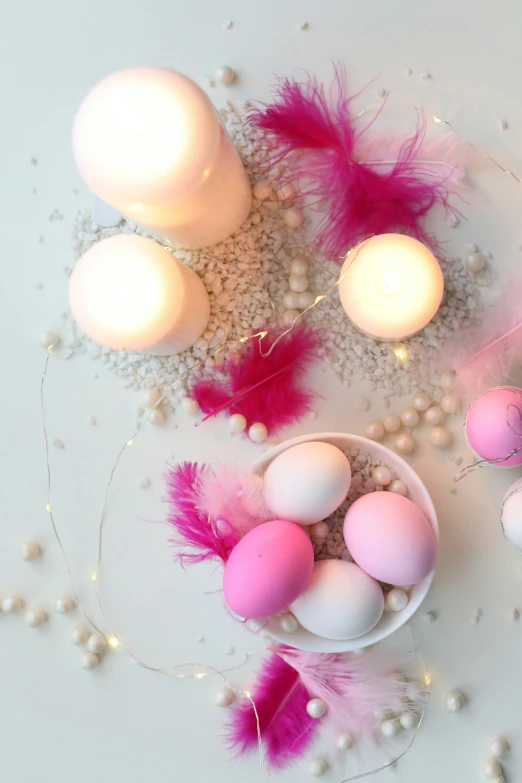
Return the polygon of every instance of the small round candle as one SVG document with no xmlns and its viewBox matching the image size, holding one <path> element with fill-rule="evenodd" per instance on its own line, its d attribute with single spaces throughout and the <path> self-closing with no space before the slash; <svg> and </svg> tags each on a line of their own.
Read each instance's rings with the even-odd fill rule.
<svg viewBox="0 0 522 783">
<path fill-rule="evenodd" d="M 80 258 L 71 275 L 69 293 L 71 310 L 81 329 L 95 342 L 113 349 L 125 349 L 159 355 L 174 354 L 189 348 L 203 333 L 209 320 L 210 310 L 209 298 L 203 282 L 194 271 L 182 263 L 155 241 L 134 235 L 121 234 L 103 240 L 92 247 Z"/>
<path fill-rule="evenodd" d="M 434 317 L 441 303 L 444 287 L 442 271 L 435 257 L 427 247 L 414 238 L 399 234 L 381 234 L 364 240 L 349 252 L 341 271 L 339 290 L 342 306 L 348 316 L 357 328 L 368 335 L 385 340 L 398 340 L 413 334 L 421 329 Z"/>
</svg>

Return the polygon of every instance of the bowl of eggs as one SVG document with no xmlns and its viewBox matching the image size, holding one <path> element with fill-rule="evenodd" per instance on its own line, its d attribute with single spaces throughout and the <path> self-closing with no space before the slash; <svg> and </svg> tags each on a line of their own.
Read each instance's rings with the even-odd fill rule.
<svg viewBox="0 0 522 783">
<path fill-rule="evenodd" d="M 224 597 L 235 612 L 254 621 L 259 628 L 278 641 L 303 650 L 319 652 L 341 652 L 357 650 L 383 640 L 404 625 L 421 605 L 433 581 L 439 534 L 436 513 L 428 491 L 414 470 L 400 457 L 380 443 L 345 433 L 322 433 L 293 438 L 267 451 L 252 467 L 263 482 L 264 500 L 274 520 L 263 523 L 246 535 L 234 549 L 224 571 Z"/>
</svg>

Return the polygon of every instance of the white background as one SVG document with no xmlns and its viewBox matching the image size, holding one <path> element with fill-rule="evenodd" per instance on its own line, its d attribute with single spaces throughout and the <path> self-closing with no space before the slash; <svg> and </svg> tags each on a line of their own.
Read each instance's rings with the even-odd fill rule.
<svg viewBox="0 0 522 783">
<path fill-rule="evenodd" d="M 166 64 L 200 80 L 226 63 L 239 71 L 238 85 L 210 91 L 217 106 L 227 99 L 266 98 L 273 77 L 301 66 L 328 80 L 331 59 L 344 59 L 355 91 L 381 73 L 366 99 L 373 104 L 377 85 L 391 90 L 394 102 L 424 106 L 451 121 L 468 138 L 507 165 L 522 173 L 520 80 L 522 5 L 506 0 L 495 2 L 392 0 L 255 1 L 93 0 L 84 4 L 67 0 L 32 1 L 4 6 L 0 25 L 2 250 L 1 510 L 0 596 L 15 592 L 52 612 L 51 623 L 37 631 L 26 628 L 21 617 L 0 616 L 0 773 L 3 780 L 21 783 L 213 781 L 235 783 L 262 780 L 256 759 L 231 765 L 218 738 L 223 714 L 212 702 L 217 682 L 172 680 L 135 667 L 123 654 L 110 653 L 95 672 L 82 671 L 67 632 L 79 619 L 55 616 L 54 599 L 69 591 L 67 574 L 46 513 L 46 481 L 38 387 L 45 354 L 38 342 L 41 330 L 58 328 L 67 305 L 67 279 L 62 268 L 71 264 L 70 233 L 76 211 L 91 202 L 75 171 L 69 147 L 73 113 L 89 87 L 109 71 L 135 64 Z M 498 521 L 501 497 L 518 472 L 481 471 L 459 485 L 456 497 L 447 492 L 456 466 L 428 449 L 425 432 L 414 464 L 433 495 L 442 526 L 441 553 L 435 585 L 424 607 L 440 613 L 433 626 L 416 617 L 414 627 L 434 684 L 430 708 L 415 746 L 394 772 L 378 774 L 376 780 L 398 779 L 404 783 L 471 783 L 482 778 L 481 768 L 491 737 L 504 733 L 514 746 L 506 766 L 509 782 L 522 781 L 520 707 L 522 624 L 511 621 L 511 610 L 522 603 L 521 559 L 503 542 Z M 220 667 L 240 662 L 242 654 L 264 646 L 226 616 L 219 595 L 204 595 L 219 586 L 219 576 L 204 567 L 184 572 L 173 563 L 165 526 L 144 523 L 163 519 L 161 474 L 166 459 L 254 458 L 260 449 L 229 439 L 224 419 L 196 430 L 185 416 L 177 415 L 160 431 L 151 427 L 143 433 L 121 467 L 110 508 L 103 593 L 114 627 L 133 651 L 152 665 L 198 661 Z M 50 440 L 61 437 L 65 450 L 51 449 L 54 511 L 82 598 L 99 618 L 89 578 L 95 563 L 97 525 L 104 488 L 117 452 L 132 432 L 138 395 L 124 390 L 120 381 L 85 356 L 68 362 L 51 356 L 47 393 Z M 522 188 L 485 162 L 476 166 L 466 214 L 470 220 L 455 230 L 440 228 L 456 253 L 464 253 L 468 241 L 495 255 L 492 264 L 502 280 L 520 263 Z M 317 381 L 329 397 L 318 404 L 319 418 L 292 430 L 291 434 L 327 429 L 362 433 L 363 419 L 353 406 L 361 390 L 343 390 L 321 373 Z M 471 700 L 465 712 L 448 716 L 443 696 L 453 686 L 463 688 Z M 18 560 L 19 543 L 33 536 L 43 544 L 45 557 L 31 565 Z M 305 762 L 280 778 L 291 783 L 308 778 Z M 248 667 L 233 673 L 233 683 L 246 687 L 252 681 Z M 139 490 L 138 479 L 145 475 L 153 479 L 150 491 Z M 485 615 L 476 627 L 468 619 L 479 606 Z M 375 394 L 371 415 L 382 415 L 384 409 Z M 47 220 L 56 207 L 64 214 L 64 222 Z M 497 125 L 505 117 L 510 129 L 502 134 Z M 325 779 L 336 783 L 344 776 L 333 772 Z M 296 29 L 301 20 L 310 22 L 307 32 Z M 425 68 L 432 72 L 432 80 L 419 79 Z M 235 23 L 229 32 L 221 26 L 228 18 Z M 237 649 L 233 656 L 224 655 L 229 644 Z M 467 453 L 460 437 L 457 453 Z"/>
</svg>

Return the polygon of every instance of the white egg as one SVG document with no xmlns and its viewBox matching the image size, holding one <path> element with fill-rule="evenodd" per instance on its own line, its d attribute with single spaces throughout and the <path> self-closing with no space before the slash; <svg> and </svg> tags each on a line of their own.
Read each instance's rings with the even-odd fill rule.
<svg viewBox="0 0 522 783">
<path fill-rule="evenodd" d="M 264 475 L 264 499 L 269 510 L 279 518 L 303 525 L 313 524 L 324 519 L 336 510 L 346 497 L 351 484 L 351 470 L 349 461 L 342 451 L 334 446 L 323 442 L 314 441 L 297 445 L 288 449 L 275 458 L 268 467 Z"/>
<path fill-rule="evenodd" d="M 315 563 L 311 579 L 306 589 L 289 608 L 302 626 L 312 633 L 328 639 L 341 640 L 356 638 L 371 630 L 378 622 L 383 614 L 384 600 L 382 591 L 378 583 L 355 564 L 339 560 L 323 560 Z"/>
<path fill-rule="evenodd" d="M 522 479 L 518 479 L 509 489 L 503 501 L 502 514 L 501 520 L 504 534 L 506 538 L 518 551 L 522 552 Z"/>
</svg>

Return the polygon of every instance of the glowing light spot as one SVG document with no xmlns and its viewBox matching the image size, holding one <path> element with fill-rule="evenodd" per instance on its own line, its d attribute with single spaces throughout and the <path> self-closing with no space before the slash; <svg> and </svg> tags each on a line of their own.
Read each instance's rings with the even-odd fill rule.
<svg viewBox="0 0 522 783">
<path fill-rule="evenodd" d="M 393 351 L 396 358 L 403 362 L 408 360 L 409 356 L 408 350 L 406 346 L 401 345 L 396 347 Z"/>
</svg>

